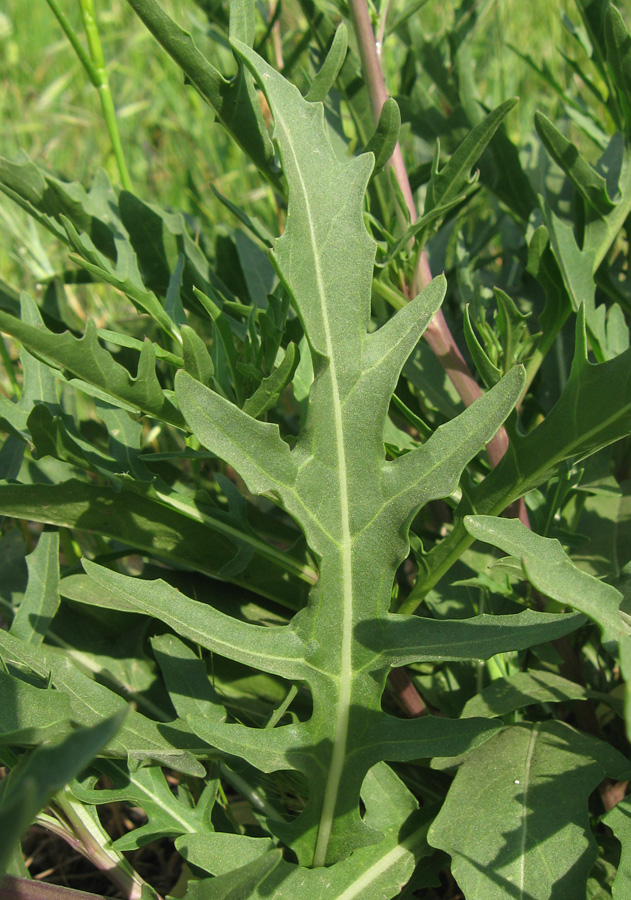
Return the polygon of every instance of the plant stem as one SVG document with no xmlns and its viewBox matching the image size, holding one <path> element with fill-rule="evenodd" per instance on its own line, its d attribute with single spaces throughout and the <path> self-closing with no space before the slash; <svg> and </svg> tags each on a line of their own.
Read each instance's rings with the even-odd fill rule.
<svg viewBox="0 0 631 900">
<path fill-rule="evenodd" d="M 95 66 L 99 82 L 97 86 L 104 118 L 107 127 L 119 172 L 122 186 L 126 190 L 131 191 L 132 186 L 124 155 L 113 101 L 109 85 L 103 50 L 95 14 L 93 0 L 79 0 L 80 7 L 84 26 L 92 60 Z"/>
<path fill-rule="evenodd" d="M 395 692 L 398 700 L 410 718 L 414 718 L 426 715 L 429 713 L 428 707 L 412 681 L 405 668 L 401 667 L 392 669 L 388 679 L 391 686 Z"/>
<path fill-rule="evenodd" d="M 452 335 L 443 313 L 440 309 L 426 329 L 424 336 L 465 404 L 469 406 L 483 394 L 472 375 Z M 357 40 L 362 69 L 368 87 L 375 124 L 379 119 L 380 113 L 388 95 L 368 8 L 365 0 L 349 0 L 350 17 Z M 400 145 L 397 141 L 390 163 L 405 202 L 412 223 L 419 219 Z M 505 431 L 502 427 L 487 446 L 490 461 L 494 467 L 504 454 L 508 445 L 508 439 Z M 411 292 L 416 293 L 430 282 L 432 277 L 425 251 L 419 255 L 419 262 Z"/>
<path fill-rule="evenodd" d="M 384 103 L 388 99 L 388 95 L 379 58 L 369 13 L 365 0 L 349 0 L 349 6 L 352 24 L 357 39 L 362 69 L 368 88 L 375 123 L 377 123 Z M 405 200 L 412 222 L 417 219 L 416 209 L 399 142 L 397 142 L 391 161 L 392 168 Z"/>
<path fill-rule="evenodd" d="M 89 55 L 85 50 L 78 37 L 72 25 L 58 5 L 56 0 L 46 0 L 51 10 L 57 19 L 76 54 L 84 68 L 91 82 L 95 88 L 99 89 L 99 79 L 98 72 Z"/>
<path fill-rule="evenodd" d="M 0 884 L 0 900 L 102 900 L 101 896 L 63 886 L 43 882 L 30 878 L 5 875 Z"/>
<path fill-rule="evenodd" d="M 57 0 L 47 0 L 48 5 L 61 26 L 93 85 L 98 91 L 104 120 L 108 131 L 122 186 L 126 190 L 131 191 L 132 185 L 125 159 L 113 101 L 109 85 L 103 50 L 95 14 L 93 0 L 79 0 L 80 9 L 89 49 L 89 55 L 85 50 L 74 28 L 58 5 Z"/>
<path fill-rule="evenodd" d="M 73 798 L 69 788 L 64 788 L 54 797 L 54 806 L 58 808 L 69 826 L 69 830 L 64 833 L 62 828 L 58 833 L 88 859 L 114 883 L 124 894 L 127 900 L 140 900 L 144 888 L 149 890 L 149 896 L 157 897 L 156 893 L 149 886 L 135 871 L 123 855 L 111 847 L 111 839 L 101 826 L 99 821 L 91 816 L 89 809 Z"/>
</svg>

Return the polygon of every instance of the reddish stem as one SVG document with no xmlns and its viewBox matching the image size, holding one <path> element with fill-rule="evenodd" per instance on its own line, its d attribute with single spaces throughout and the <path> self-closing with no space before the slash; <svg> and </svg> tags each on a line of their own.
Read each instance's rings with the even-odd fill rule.
<svg viewBox="0 0 631 900">
<path fill-rule="evenodd" d="M 473 377 L 465 360 L 460 351 L 441 310 L 439 310 L 425 331 L 424 337 L 439 360 L 462 400 L 468 406 L 481 397 L 483 392 Z M 358 45 L 362 69 L 368 88 L 374 120 L 378 122 L 382 107 L 388 95 L 366 0 L 349 0 L 349 10 Z M 413 223 L 419 218 L 400 146 L 398 141 L 390 162 Z M 496 466 L 506 451 L 509 441 L 503 425 L 486 447 L 491 465 Z M 414 290 L 421 289 L 431 281 L 432 275 L 425 251 L 420 254 L 418 269 L 415 278 Z M 520 519 L 528 526 L 528 518 L 524 502 L 520 499 L 518 511 Z"/>
<path fill-rule="evenodd" d="M 391 670 L 389 677 L 390 684 L 396 693 L 397 698 L 410 718 L 420 717 L 429 714 L 427 706 L 410 678 L 405 668 L 396 668 Z"/>
</svg>

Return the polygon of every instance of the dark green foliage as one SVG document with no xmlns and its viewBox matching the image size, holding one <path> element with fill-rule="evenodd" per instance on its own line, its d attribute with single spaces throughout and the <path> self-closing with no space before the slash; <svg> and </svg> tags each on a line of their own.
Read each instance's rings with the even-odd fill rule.
<svg viewBox="0 0 631 900">
<path fill-rule="evenodd" d="M 626 12 L 601 0 L 580 1 L 565 22 L 570 48 L 554 70 L 520 51 L 510 59 L 535 71 L 555 95 L 519 135 L 517 100 L 486 84 L 480 65 L 492 3 L 461 2 L 447 27 L 436 5 L 423 2 L 374 13 L 392 98 L 374 104 L 376 63 L 361 33 L 362 0 L 337 7 L 307 0 L 265 11 L 247 0 L 198 3 L 186 31 L 157 0 L 127 2 L 205 103 L 208 133 L 225 158 L 208 192 L 192 178 L 174 209 L 148 184 L 123 191 L 96 167 L 89 189 L 21 156 L 0 160 L 0 185 L 7 207 L 29 217 L 64 261 L 29 291 L 26 270 L 0 281 L 0 516 L 0 832 L 0 872 L 23 877 L 21 838 L 33 820 L 67 837 L 130 897 L 157 897 L 123 854 L 167 838 L 188 867 L 174 892 L 188 900 L 384 900 L 442 897 L 440 884 L 454 878 L 467 900 L 626 896 L 631 841 L 627 800 L 603 807 L 631 774 L 631 602 L 629 589 L 631 385 L 629 242 L 631 207 L 631 40 Z M 96 807 L 121 802 L 144 810 L 144 823 L 110 841 Z M 117 123 L 103 108 L 114 149 Z"/>
</svg>

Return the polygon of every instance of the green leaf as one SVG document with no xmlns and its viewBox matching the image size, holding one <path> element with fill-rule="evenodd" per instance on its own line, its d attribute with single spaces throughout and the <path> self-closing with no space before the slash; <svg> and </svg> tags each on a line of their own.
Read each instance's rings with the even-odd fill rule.
<svg viewBox="0 0 631 900">
<path fill-rule="evenodd" d="M 279 492 L 290 489 L 295 476 L 295 463 L 291 460 L 289 446 L 280 437 L 278 425 L 259 422 L 218 394 L 197 382 L 186 373 L 181 371 L 176 375 L 176 397 L 189 425 L 204 446 L 211 447 L 218 455 L 227 460 L 246 478 L 252 493 Z"/>
<path fill-rule="evenodd" d="M 268 296 L 272 293 L 276 280 L 276 276 L 265 251 L 242 230 L 237 230 L 234 236 L 234 240 L 241 268 L 250 298 L 255 307 L 265 310 L 268 305 Z"/>
<path fill-rule="evenodd" d="M 258 895 L 257 888 L 269 875 L 274 873 L 282 859 L 282 853 L 278 850 L 272 850 L 264 854 L 224 875 L 212 879 L 195 882 L 190 886 L 186 894 L 187 900 L 248 900 Z"/>
<path fill-rule="evenodd" d="M 254 89 L 242 72 L 229 81 L 200 53 L 189 33 L 176 24 L 162 9 L 155 0 L 126 0 L 132 8 L 184 73 L 198 92 L 211 107 L 219 120 L 263 172 L 274 173 L 274 152 Z"/>
<path fill-rule="evenodd" d="M 176 632 L 202 646 L 243 663 L 293 679 L 304 677 L 300 639 L 288 627 L 280 626 L 266 628 L 242 622 L 207 605 L 186 597 L 179 591 L 162 581 L 146 581 L 126 576 L 84 560 L 83 564 L 86 572 L 97 584 L 124 600 L 137 610 L 154 616 L 172 627 Z"/>
<path fill-rule="evenodd" d="M 595 258 L 588 246 L 579 247 L 573 229 L 573 225 L 562 221 L 548 205 L 542 201 L 542 211 L 544 220 L 550 239 L 550 244 L 563 279 L 564 284 L 575 312 L 583 308 L 592 346 L 598 356 L 599 361 L 603 360 L 602 348 L 604 337 L 602 326 L 596 312 L 594 273 L 595 269 Z"/>
<path fill-rule="evenodd" d="M 499 287 L 494 287 L 494 294 L 497 305 L 497 326 L 501 340 L 503 361 L 503 370 L 508 370 L 522 356 L 524 344 L 527 340 L 527 323 L 528 315 L 523 314 L 509 295 Z"/>
<path fill-rule="evenodd" d="M 438 160 L 435 159 L 425 201 L 425 214 L 438 207 L 443 207 L 461 196 L 478 178 L 471 178 L 471 169 L 480 157 L 504 119 L 517 103 L 519 98 L 511 98 L 501 104 L 476 125 L 459 146 L 442 169 L 438 171 Z"/>
<path fill-rule="evenodd" d="M 596 305 L 595 285 L 594 280 L 597 271 L 614 244 L 626 219 L 631 211 L 631 150 L 620 134 L 616 134 L 612 138 L 599 163 L 607 175 L 607 194 L 615 197 L 615 203 L 610 211 L 585 217 L 584 234 L 579 238 L 575 232 L 575 222 L 568 220 L 562 220 L 546 201 L 541 200 L 541 209 L 558 269 L 573 308 L 578 312 L 581 304 L 585 305 L 587 325 L 592 348 L 599 362 L 607 358 L 607 340 L 604 327 L 605 307 Z"/>
<path fill-rule="evenodd" d="M 27 423 L 35 453 L 38 459 L 48 456 L 67 462 L 73 466 L 90 471 L 103 473 L 117 484 L 116 474 L 121 471 L 114 459 L 83 442 L 79 443 L 79 436 L 70 434 L 67 427 L 68 419 L 63 420 L 61 416 L 53 416 L 46 406 L 38 403 L 29 415 Z"/>
<path fill-rule="evenodd" d="M 384 267 L 397 255 L 401 248 L 407 246 L 412 239 L 424 242 L 431 226 L 435 226 L 438 221 L 446 216 L 449 211 L 459 205 L 465 197 L 463 195 L 453 199 L 447 203 L 433 208 L 428 212 L 424 214 L 409 226 L 403 236 L 393 244 L 383 261 L 376 263 L 380 267 Z M 381 286 L 381 284 L 378 280 L 375 284 Z"/>
<path fill-rule="evenodd" d="M 203 660 L 198 656 L 182 641 L 174 635 L 166 634 L 152 638 L 151 642 L 154 654 L 163 674 L 170 698 L 179 717 L 185 719 L 191 715 L 199 715 L 207 717 L 211 721 L 223 721 L 226 716 L 226 711 L 217 693 L 211 684 Z"/>
<path fill-rule="evenodd" d="M 373 172 L 373 177 L 381 172 L 394 152 L 399 136 L 401 121 L 401 115 L 398 105 L 394 99 L 390 97 L 384 103 L 381 110 L 378 123 L 374 133 L 366 145 L 363 152 L 367 153 L 372 152 L 375 157 L 375 164 Z"/>
<path fill-rule="evenodd" d="M 35 549 L 26 559 L 29 574 L 26 591 L 12 623 L 10 633 L 15 637 L 32 644 L 39 644 L 45 636 L 59 605 L 59 535 L 57 531 L 46 531 L 41 534 Z"/>
<path fill-rule="evenodd" d="M 514 449 L 508 456 L 506 467 L 512 467 L 515 453 L 519 466 L 529 473 L 539 470 L 538 480 L 557 463 L 572 457 L 581 459 L 627 435 L 631 430 L 631 352 L 627 351 L 619 356 L 599 364 L 591 364 L 588 359 L 584 314 L 580 310 L 576 326 L 575 353 L 569 378 L 561 396 L 542 424 L 525 436 L 520 434 L 514 438 Z M 528 474 L 522 483 L 535 485 Z"/>
<path fill-rule="evenodd" d="M 99 717 L 96 724 L 76 731 L 57 744 L 48 744 L 37 749 L 20 765 L 11 771 L 8 782 L 0 798 L 0 828 L 3 838 L 0 848 L 0 875 L 4 873 L 6 864 L 26 829 L 45 804 L 48 798 L 83 770 L 104 746 L 112 741 L 123 726 L 127 715 L 126 707 L 106 719 Z"/>
<path fill-rule="evenodd" d="M 249 215 L 242 209 L 233 203 L 218 190 L 215 185 L 210 184 L 210 188 L 217 199 L 237 218 L 242 222 L 251 234 L 255 237 L 266 247 L 272 247 L 274 238 L 258 217 Z"/>
<path fill-rule="evenodd" d="M 194 834 L 208 827 L 207 815 L 203 810 L 192 807 L 188 798 L 180 799 L 172 790 L 161 768 L 157 766 L 147 766 L 131 772 L 121 760 L 97 759 L 92 766 L 108 778 L 111 786 L 107 788 L 92 788 L 76 783 L 71 786 L 73 797 L 87 805 L 98 805 L 125 801 L 142 809 L 148 818 L 146 823 L 114 841 L 113 846 L 120 851 L 137 849 L 162 837 L 175 838 L 184 834 Z"/>
<path fill-rule="evenodd" d="M 331 862 L 380 837 L 359 816 L 359 792 L 364 775 L 381 758 L 407 759 L 476 744 L 492 731 L 486 722 L 397 721 L 384 719 L 379 697 L 392 659 L 360 644 L 354 636 L 354 623 L 388 610 L 393 573 L 407 553 L 407 526 L 417 509 L 431 498 L 445 496 L 457 486 L 462 469 L 492 436 L 514 405 L 523 387 L 523 374 L 518 368 L 458 419 L 439 430 L 420 448 L 390 463 L 384 458 L 383 431 L 390 400 L 402 367 L 444 296 L 444 280 L 438 279 L 377 332 L 367 334 L 375 244 L 364 229 L 362 199 L 372 170 L 372 157 L 338 158 L 328 141 L 321 104 L 310 103 L 245 45 L 232 41 L 236 53 L 252 71 L 265 92 L 274 118 L 276 140 L 290 192 L 286 229 L 273 248 L 273 262 L 308 335 L 315 376 L 310 392 L 307 423 L 292 450 L 273 425 L 260 422 L 181 372 L 176 383 L 177 400 L 197 438 L 238 470 L 252 493 L 267 493 L 278 499 L 303 528 L 309 546 L 321 561 L 320 578 L 308 605 L 287 628 L 257 629 L 220 620 L 218 613 L 160 587 L 130 583 L 102 570 L 90 570 L 110 591 L 114 582 L 121 595 L 156 614 L 180 634 L 220 653 L 288 678 L 307 681 L 314 696 L 314 716 L 307 722 L 262 732 L 238 725 L 211 724 L 197 716 L 189 719 L 195 730 L 226 752 L 237 752 L 260 769 L 297 768 L 309 779 L 309 803 L 296 823 L 274 824 L 274 830 L 288 842 L 303 864 Z M 392 521 L 401 522 L 400 537 L 392 543 Z M 356 261 L 352 271 L 347 264 L 351 253 Z"/>
<path fill-rule="evenodd" d="M 613 209 L 615 205 L 609 197 L 605 179 L 590 165 L 586 162 L 574 144 L 563 136 L 548 118 L 540 112 L 535 113 L 535 123 L 538 133 L 548 152 L 554 160 L 565 172 L 589 205 L 600 215 L 605 215 Z"/>
<path fill-rule="evenodd" d="M 273 843 L 270 838 L 258 837 L 248 837 L 244 835 L 215 832 L 213 833 L 202 833 L 183 836 L 177 839 L 176 847 L 188 863 L 213 875 L 221 876 L 250 863 L 273 850 Z"/>
<path fill-rule="evenodd" d="M 126 334 L 116 332 L 100 327 L 97 331 L 97 335 L 103 342 L 131 349 L 141 353 L 144 341 L 132 337 Z M 184 363 L 183 358 L 163 348 L 158 344 L 154 343 L 154 349 L 157 359 L 162 359 L 172 366 L 179 368 L 183 367 Z M 181 326 L 184 329 L 188 326 Z"/>
<path fill-rule="evenodd" d="M 370 769 L 363 782 L 361 795 L 365 806 L 365 821 L 371 827 L 382 830 L 395 826 L 417 810 L 419 805 L 416 798 L 392 769 L 386 763 L 380 762 Z"/>
<path fill-rule="evenodd" d="M 331 46 L 323 63 L 305 95 L 306 100 L 312 102 L 324 101 L 335 81 L 344 62 L 348 46 L 348 38 L 345 25 L 341 22 L 336 31 Z"/>
<path fill-rule="evenodd" d="M 503 716 L 514 711 L 534 704 L 563 703 L 575 700 L 584 700 L 590 697 L 596 696 L 594 692 L 553 672 L 539 671 L 516 672 L 508 677 L 498 679 L 494 681 L 466 703 L 462 713 L 463 717 L 474 716 L 484 716 L 488 717 Z M 597 695 L 601 699 L 603 695 Z"/>
<path fill-rule="evenodd" d="M 618 93 L 619 98 L 624 114 L 627 136 L 631 133 L 631 35 L 626 27 L 620 12 L 612 3 L 606 8 L 604 33 L 607 59 Z"/>
<path fill-rule="evenodd" d="M 170 336 L 176 333 L 176 323 L 165 309 L 156 295 L 145 287 L 138 268 L 138 257 L 127 238 L 120 236 L 114 236 L 116 259 L 115 265 L 102 253 L 96 247 L 88 234 L 79 234 L 70 220 L 60 217 L 68 235 L 69 242 L 75 253 L 70 255 L 71 259 L 96 278 L 118 289 L 130 299 L 138 309 L 148 313 L 162 328 Z"/>
<path fill-rule="evenodd" d="M 408 882 L 416 862 L 431 853 L 426 840 L 429 818 L 427 810 L 416 810 L 404 822 L 388 829 L 379 843 L 356 850 L 350 858 L 325 868 L 307 869 L 282 860 L 269 876 L 263 879 L 253 892 L 244 895 L 250 900 L 264 900 L 272 895 L 275 900 L 293 900 L 298 896 L 307 900 L 373 900 L 387 900 L 399 896 L 402 887 Z M 231 895 L 213 892 L 214 882 L 231 884 L 227 875 L 224 883 L 220 878 L 198 882 L 194 891 L 187 894 L 188 900 L 217 900 Z M 178 846 L 192 846 L 191 862 L 199 861 L 203 865 L 201 853 L 204 841 L 197 838 L 178 840 Z M 258 862 L 262 869 L 268 853 L 257 858 L 250 866 Z M 249 846 L 255 852 L 253 845 L 244 845 L 244 851 Z M 210 845 L 216 840 L 212 835 Z"/>
<path fill-rule="evenodd" d="M 29 213 L 29 215 L 49 230 L 62 241 L 67 242 L 68 238 L 61 220 L 63 215 L 71 222 L 76 230 L 90 235 L 98 249 L 109 256 L 113 254 L 113 233 L 118 230 L 121 223 L 117 216 L 112 217 L 112 208 L 116 208 L 116 196 L 104 171 L 98 170 L 90 191 L 86 192 L 82 185 L 77 182 L 65 182 L 43 171 L 22 152 L 14 162 L 0 157 L 0 189 Z"/>
<path fill-rule="evenodd" d="M 254 418 L 259 418 L 267 411 L 275 406 L 283 390 L 292 380 L 300 359 L 300 355 L 296 344 L 290 343 L 281 362 L 275 370 L 263 380 L 252 396 L 247 399 L 243 407 L 243 411 Z"/>
<path fill-rule="evenodd" d="M 612 887 L 613 900 L 625 900 L 631 878 L 631 799 L 627 797 L 621 801 L 603 817 L 602 821 L 611 829 L 621 845 L 621 856 L 615 880 Z"/>
<path fill-rule="evenodd" d="M 546 480 L 565 459 L 583 459 L 631 433 L 631 350 L 599 364 L 591 364 L 588 359 L 584 314 L 582 308 L 577 319 L 575 353 L 570 375 L 560 398 L 542 423 L 524 435 L 517 428 L 512 428 L 509 448 L 498 465 L 464 497 L 458 509 L 454 527 L 447 537 L 423 557 L 421 570 L 416 586 L 401 611 L 413 611 L 421 598 L 461 555 L 472 540 L 463 523 L 463 516 L 473 512 L 486 515 L 498 515 L 511 503 Z"/>
<path fill-rule="evenodd" d="M 584 617 L 577 615 L 542 613 L 527 610 L 516 615 L 497 616 L 485 614 L 466 619 L 450 620 L 400 615 L 389 616 L 379 622 L 367 620 L 358 625 L 356 631 L 358 639 L 375 651 L 381 650 L 384 658 L 390 659 L 393 665 L 400 666 L 419 661 L 440 661 L 466 659 L 487 659 L 500 652 L 522 649 L 549 641 L 570 633 L 584 623 Z"/>
<path fill-rule="evenodd" d="M 255 535 L 243 531 L 241 524 L 230 517 L 216 515 L 210 507 L 200 511 L 196 505 L 185 502 L 185 497 L 171 494 L 153 498 L 128 490 L 115 491 L 74 479 L 56 484 L 0 484 L 0 512 L 7 515 L 62 527 L 81 528 L 116 540 L 161 559 L 169 560 L 215 577 L 231 564 L 242 545 L 252 546 L 255 551 L 250 563 L 238 573 L 232 572 L 230 580 L 295 609 L 304 605 L 307 588 L 315 580 L 315 572 L 288 552 L 282 552 Z"/>
<path fill-rule="evenodd" d="M 615 778 L 628 777 L 629 763 L 608 744 L 578 732 L 561 722 L 544 722 L 536 725 L 523 724 L 506 729 L 469 755 L 460 767 L 443 806 L 429 833 L 429 842 L 452 855 L 452 872 L 468 900 L 504 900 L 508 897 L 536 898 L 540 900 L 583 896 L 587 877 L 597 856 L 597 846 L 590 829 L 588 796 L 608 773 Z"/>
<path fill-rule="evenodd" d="M 18 339 L 30 352 L 79 379 L 79 387 L 83 382 L 94 387 L 108 398 L 122 401 L 124 407 L 139 410 L 181 428 L 183 421 L 179 412 L 166 397 L 158 381 L 155 371 L 155 353 L 151 342 L 144 341 L 138 362 L 137 375 L 134 379 L 125 368 L 114 360 L 110 353 L 98 343 L 96 325 L 89 319 L 83 338 L 76 338 L 69 332 L 56 334 L 41 326 L 30 325 L 0 311 L 0 329 Z"/>
<path fill-rule="evenodd" d="M 617 589 L 578 569 L 565 553 L 558 541 L 542 537 L 529 530 L 517 520 L 478 516 L 467 516 L 464 523 L 472 535 L 500 547 L 505 552 L 520 559 L 525 577 L 540 591 L 558 602 L 585 613 L 598 625 L 602 633 L 603 641 L 610 651 L 618 655 L 622 674 L 625 682 L 625 721 L 627 734 L 631 734 L 631 621 L 628 615 L 619 609 L 623 596 Z"/>
<path fill-rule="evenodd" d="M 225 355 L 232 382 L 232 386 L 238 402 L 242 402 L 243 379 L 238 366 L 238 353 L 235 343 L 235 338 L 228 321 L 222 309 L 209 297 L 195 287 L 195 295 L 209 315 L 213 323 Z"/>
<path fill-rule="evenodd" d="M 183 367 L 190 375 L 203 384 L 210 385 L 214 370 L 213 362 L 203 340 L 191 327 L 183 325 L 180 330 L 183 347 Z"/>
<path fill-rule="evenodd" d="M 108 435 L 108 448 L 111 456 L 115 461 L 118 474 L 130 476 L 138 483 L 150 483 L 154 481 L 154 476 L 140 457 L 143 434 L 142 422 L 133 417 L 126 411 L 97 399 L 96 406 L 98 414 L 106 427 Z"/>
<path fill-rule="evenodd" d="M 104 715 L 112 715 L 127 707 L 125 701 L 119 696 L 79 671 L 64 652 L 60 653 L 49 647 L 33 647 L 0 630 L 0 657 L 5 661 L 28 667 L 40 677 L 48 680 L 59 691 L 69 696 L 73 720 L 82 725 L 91 726 L 100 721 Z M 204 756 L 208 751 L 182 724 L 163 726 L 132 710 L 115 737 L 108 742 L 107 750 L 109 755 L 127 758 L 137 763 L 152 760 L 177 769 L 185 773 L 200 776 L 204 770 L 187 747 L 191 747 Z"/>
<path fill-rule="evenodd" d="M 615 588 L 580 570 L 574 565 L 557 540 L 542 537 L 524 526 L 519 520 L 482 516 L 466 516 L 465 527 L 476 538 L 499 547 L 502 551 L 520 560 L 526 577 L 538 590 L 562 604 L 584 613 L 599 625 L 605 642 L 614 643 L 631 637 L 631 626 L 624 621 L 619 609 L 622 596 Z"/>
<path fill-rule="evenodd" d="M 58 691 L 37 687 L 10 675 L 0 669 L 0 693 L 2 700 L 0 707 L 0 745 L 32 746 L 60 739 L 71 731 L 71 710 L 68 696 Z"/>
<path fill-rule="evenodd" d="M 463 320 L 464 332 L 466 342 L 476 368 L 485 386 L 489 388 L 498 383 L 501 377 L 501 371 L 491 360 L 482 346 L 475 333 L 472 325 L 469 310 L 469 304 L 465 308 Z"/>
<path fill-rule="evenodd" d="M 23 346 L 18 353 L 22 370 L 22 392 L 17 404 L 0 395 L 0 422 L 24 441 L 28 439 L 27 420 L 36 403 L 42 403 L 52 410 L 56 410 L 58 406 L 56 379 L 48 366 L 36 359 Z M 20 319 L 32 327 L 44 328 L 41 313 L 32 298 L 24 292 L 20 298 Z"/>
</svg>

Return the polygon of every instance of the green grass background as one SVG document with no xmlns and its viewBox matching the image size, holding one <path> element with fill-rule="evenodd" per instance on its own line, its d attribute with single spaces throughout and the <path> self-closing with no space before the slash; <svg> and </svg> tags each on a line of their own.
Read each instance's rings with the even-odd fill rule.
<svg viewBox="0 0 631 900">
<path fill-rule="evenodd" d="M 145 200 L 153 200 L 216 220 L 229 216 L 208 190 L 210 182 L 236 202 L 248 206 L 266 195 L 255 173 L 212 120 L 209 110 L 193 90 L 183 86 L 180 73 L 123 0 L 94 0 L 125 152 L 135 192 Z M 97 167 L 104 166 L 115 185 L 119 179 L 97 97 L 45 0 L 2 0 L 0 7 L 0 155 L 13 158 L 21 149 L 40 165 L 62 177 L 89 183 Z M 566 10 L 576 22 L 579 16 L 571 0 L 553 3 L 548 0 L 500 0 L 486 5 L 474 38 L 475 75 L 484 100 L 491 106 L 516 93 L 523 99 L 509 126 L 517 139 L 529 133 L 535 108 L 554 109 L 555 99 L 545 84 L 508 48 L 511 42 L 540 61 L 545 60 L 563 84 L 572 77 L 558 51 L 572 43 L 560 20 Z M 8 201 L 0 197 L 0 275 L 20 288 L 53 273 L 59 262 L 53 245 Z M 209 33 L 206 17 L 192 0 L 162 0 L 164 7 L 192 34 L 203 50 L 229 67 L 229 58 Z M 457 4 L 451 0 L 429 0 L 415 16 L 413 27 L 429 38 L 453 22 Z M 284 32 L 299 33 L 303 25 L 294 7 L 287 7 L 281 21 Z M 58 0 L 68 17 L 82 34 L 78 0 Z M 395 35 L 387 43 L 390 67 L 394 72 L 403 50 Z M 388 15 L 397 16 L 405 7 L 394 0 Z"/>
</svg>

